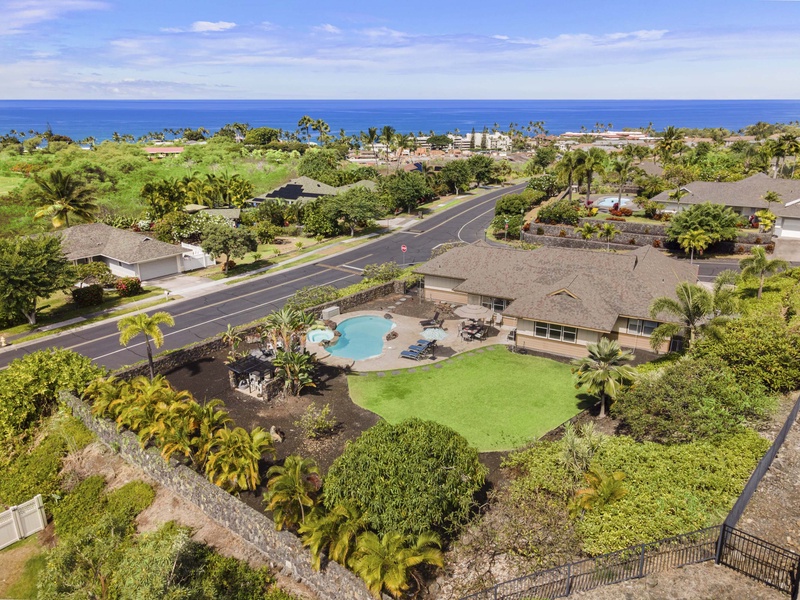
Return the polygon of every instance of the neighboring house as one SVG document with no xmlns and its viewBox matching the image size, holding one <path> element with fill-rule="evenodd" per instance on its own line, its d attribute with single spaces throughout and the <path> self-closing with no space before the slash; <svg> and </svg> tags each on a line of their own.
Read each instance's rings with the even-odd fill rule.
<svg viewBox="0 0 800 600">
<path fill-rule="evenodd" d="M 377 187 L 374 181 L 366 180 L 359 181 L 353 184 L 337 187 L 331 186 L 308 177 L 304 176 L 291 180 L 282 186 L 266 194 L 253 198 L 250 203 L 257 205 L 267 200 L 274 199 L 281 199 L 291 203 L 303 203 L 326 196 L 334 196 L 353 187 L 365 187 L 374 191 Z"/>
<path fill-rule="evenodd" d="M 64 251 L 68 259 L 77 264 L 98 261 L 106 263 L 113 274 L 122 277 L 135 277 L 146 280 L 177 274 L 189 269 L 214 263 L 206 256 L 199 257 L 196 246 L 181 247 L 165 243 L 147 235 L 119 229 L 101 223 L 89 223 L 70 227 L 57 233 L 61 236 Z"/>
<path fill-rule="evenodd" d="M 681 188 L 687 193 L 677 202 L 669 197 L 675 190 L 667 190 L 652 199 L 665 205 L 665 211 L 676 212 L 692 205 L 707 202 L 729 206 L 738 214 L 748 217 L 757 211 L 769 208 L 777 217 L 773 235 L 783 238 L 800 238 L 800 180 L 772 178 L 761 172 L 745 179 L 734 182 L 715 182 L 695 181 Z M 773 191 L 779 194 L 783 204 L 773 203 L 769 205 L 763 198 L 768 191 Z"/>
<path fill-rule="evenodd" d="M 156 147 L 145 147 L 144 150 L 150 158 L 164 158 L 167 156 L 180 154 L 184 151 L 184 147 L 175 147 L 160 146 Z"/>
<path fill-rule="evenodd" d="M 649 308 L 654 299 L 663 296 L 675 297 L 676 284 L 684 281 L 697 282 L 698 267 L 674 260 L 649 247 L 643 247 L 629 253 L 612 253 L 549 247 L 528 251 L 500 248 L 478 242 L 450 250 L 418 268 L 418 272 L 425 276 L 424 291 L 425 299 L 460 304 L 483 305 L 503 315 L 503 324 L 516 328 L 517 346 L 548 353 L 576 357 L 587 356 L 587 344 L 598 342 L 602 336 L 617 340 L 622 347 L 650 351 L 649 336 L 660 323 L 650 317 Z M 668 351 L 674 340 L 662 346 L 661 351 Z"/>
</svg>

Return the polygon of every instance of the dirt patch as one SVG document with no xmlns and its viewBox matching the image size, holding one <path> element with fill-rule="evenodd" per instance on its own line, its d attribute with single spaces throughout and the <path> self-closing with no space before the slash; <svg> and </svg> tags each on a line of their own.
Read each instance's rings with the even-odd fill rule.
<svg viewBox="0 0 800 600">
<path fill-rule="evenodd" d="M 18 581 L 24 570 L 25 565 L 28 560 L 52 547 L 54 543 L 52 531 L 52 523 L 46 529 L 12 546 L 0 551 L 0 598 L 6 597 L 7 591 Z"/>
<path fill-rule="evenodd" d="M 780 592 L 738 573 L 727 567 L 716 565 L 711 561 L 650 575 L 643 578 L 614 585 L 601 587 L 591 591 L 574 594 L 570 597 L 582 600 L 740 600 L 744 598 L 751 600 L 784 600 L 788 597 Z"/>
</svg>

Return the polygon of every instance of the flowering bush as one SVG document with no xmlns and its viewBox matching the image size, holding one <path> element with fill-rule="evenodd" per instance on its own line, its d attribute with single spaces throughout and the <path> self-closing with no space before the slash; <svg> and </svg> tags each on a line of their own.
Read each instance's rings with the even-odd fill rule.
<svg viewBox="0 0 800 600">
<path fill-rule="evenodd" d="M 143 290 L 140 279 L 136 277 L 122 277 L 117 280 L 115 286 L 118 292 L 121 297 L 131 297 L 140 294 Z"/>
</svg>

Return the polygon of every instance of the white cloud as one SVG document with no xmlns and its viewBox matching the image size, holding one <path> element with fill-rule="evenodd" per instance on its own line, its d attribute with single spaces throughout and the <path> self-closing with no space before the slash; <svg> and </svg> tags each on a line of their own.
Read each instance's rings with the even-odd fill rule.
<svg viewBox="0 0 800 600">
<path fill-rule="evenodd" d="M 3 17 L 0 21 L 0 35 L 9 35 L 25 33 L 42 22 L 57 20 L 69 13 L 102 10 L 108 8 L 108 3 L 98 0 L 9 0 L 0 2 L 0 13 Z"/>
<path fill-rule="evenodd" d="M 313 31 L 337 35 L 341 34 L 342 30 L 332 24 L 326 23 L 312 28 Z"/>
<path fill-rule="evenodd" d="M 503 35 L 493 35 L 492 38 L 495 39 L 504 41 L 510 39 L 509 36 Z"/>
<path fill-rule="evenodd" d="M 191 31 L 196 32 L 216 32 L 228 30 L 236 27 L 236 23 L 223 21 L 212 22 L 206 21 L 194 21 L 191 26 Z"/>
</svg>

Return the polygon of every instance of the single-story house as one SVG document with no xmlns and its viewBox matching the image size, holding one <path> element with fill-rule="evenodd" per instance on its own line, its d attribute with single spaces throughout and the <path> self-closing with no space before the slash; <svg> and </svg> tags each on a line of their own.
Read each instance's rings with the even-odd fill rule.
<svg viewBox="0 0 800 600">
<path fill-rule="evenodd" d="M 294 179 L 266 194 L 253 198 L 250 203 L 257 205 L 267 200 L 274 199 L 281 199 L 291 203 L 303 203 L 326 196 L 334 196 L 353 187 L 365 187 L 374 191 L 377 187 L 375 182 L 368 180 L 363 180 L 352 184 L 336 187 L 323 183 L 305 176 Z"/>
<path fill-rule="evenodd" d="M 144 150 L 147 155 L 151 158 L 164 158 L 168 156 L 181 154 L 185 148 L 181 147 L 157 146 L 155 147 L 145 147 Z"/>
<path fill-rule="evenodd" d="M 675 297 L 675 288 L 681 281 L 697 282 L 698 267 L 672 259 L 650 247 L 641 247 L 629 253 L 612 253 L 552 247 L 526 251 L 489 246 L 482 241 L 452 249 L 421 266 L 417 271 L 424 275 L 424 296 L 429 300 L 460 304 L 481 305 L 503 315 L 503 324 L 515 327 L 517 346 L 563 356 L 580 357 L 587 355 L 586 345 L 606 337 L 617 340 L 622 347 L 650 351 L 649 336 L 660 323 L 650 316 L 649 307 L 654 299 L 663 296 Z M 664 344 L 661 351 L 677 347 L 681 340 L 676 339 Z"/>
<path fill-rule="evenodd" d="M 90 223 L 73 226 L 58 232 L 61 237 L 63 249 L 68 259 L 76 264 L 98 261 L 106 263 L 113 274 L 122 277 L 138 277 L 143 281 L 177 274 L 189 269 L 214 263 L 201 251 L 203 265 L 198 263 L 197 248 L 190 246 L 182 247 L 162 242 L 148 235 L 120 229 L 100 223 Z"/>
<path fill-rule="evenodd" d="M 773 233 L 780 238 L 800 238 L 800 180 L 776 178 L 772 178 L 762 172 L 735 182 L 717 182 L 695 181 L 682 188 L 685 193 L 678 203 L 669 197 L 674 190 L 665 191 L 652 199 L 663 204 L 666 211 L 676 212 L 692 205 L 707 202 L 728 206 L 738 214 L 748 217 L 757 211 L 769 208 L 777 217 Z M 778 193 L 783 202 L 768 204 L 763 197 L 771 191 Z"/>
</svg>

